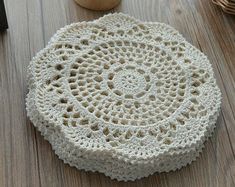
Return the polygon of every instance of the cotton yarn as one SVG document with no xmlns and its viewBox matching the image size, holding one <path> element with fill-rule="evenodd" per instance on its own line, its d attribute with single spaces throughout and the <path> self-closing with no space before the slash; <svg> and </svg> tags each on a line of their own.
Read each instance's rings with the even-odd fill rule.
<svg viewBox="0 0 235 187">
<path fill-rule="evenodd" d="M 65 163 L 87 171 L 98 171 L 114 179 L 127 181 L 141 178 L 157 172 L 176 170 L 192 162 L 198 156 L 202 149 L 205 141 L 212 133 L 218 116 L 221 103 L 221 93 L 216 83 L 211 65 L 205 55 L 186 41 L 174 28 L 162 23 L 142 22 L 122 13 L 116 13 L 107 15 L 95 21 L 76 23 L 69 25 L 59 30 L 51 39 L 48 45 L 35 56 L 30 63 L 28 70 L 28 80 L 29 92 L 26 99 L 27 113 L 34 125 L 51 144 L 55 152 Z"/>
</svg>

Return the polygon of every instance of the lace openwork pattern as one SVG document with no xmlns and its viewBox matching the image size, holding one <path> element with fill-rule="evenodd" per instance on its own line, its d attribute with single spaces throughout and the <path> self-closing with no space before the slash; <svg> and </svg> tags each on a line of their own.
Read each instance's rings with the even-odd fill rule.
<svg viewBox="0 0 235 187">
<path fill-rule="evenodd" d="M 186 41 L 176 30 L 163 23 L 156 23 L 142 22 L 123 14 L 110 14 L 92 22 L 74 23 L 59 30 L 52 38 L 47 46 L 36 55 L 30 63 L 28 70 L 28 78 L 29 92 L 26 100 L 28 115 L 33 123 L 51 144 L 57 155 L 67 163 L 80 169 L 104 172 L 107 176 L 121 180 L 134 180 L 158 172 L 174 170 L 181 167 L 194 160 L 203 147 L 203 143 L 212 134 L 218 114 L 221 102 L 221 93 L 216 83 L 211 65 L 205 55 Z"/>
</svg>

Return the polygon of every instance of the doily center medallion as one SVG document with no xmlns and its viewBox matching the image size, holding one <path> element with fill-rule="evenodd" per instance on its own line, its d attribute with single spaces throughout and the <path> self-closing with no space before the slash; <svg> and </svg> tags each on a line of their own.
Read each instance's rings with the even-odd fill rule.
<svg viewBox="0 0 235 187">
<path fill-rule="evenodd" d="M 72 94 L 83 108 L 95 117 L 106 123 L 120 125 L 143 126 L 147 126 L 156 124 L 161 121 L 165 120 L 181 107 L 187 92 L 187 75 L 179 63 L 175 61 L 173 56 L 162 49 L 146 44 L 135 42 L 128 42 L 129 47 L 126 47 L 126 41 L 118 41 L 100 45 L 89 51 L 81 56 L 77 56 L 71 66 L 70 73 L 69 84 Z"/>
<path fill-rule="evenodd" d="M 119 72 L 115 75 L 114 80 L 114 87 L 116 87 L 119 91 L 124 93 L 126 94 L 130 94 L 132 95 L 137 94 L 142 91 L 144 91 L 145 85 L 146 87 L 146 82 L 144 76 L 141 74 L 135 71 L 131 70 L 123 70 Z"/>
</svg>

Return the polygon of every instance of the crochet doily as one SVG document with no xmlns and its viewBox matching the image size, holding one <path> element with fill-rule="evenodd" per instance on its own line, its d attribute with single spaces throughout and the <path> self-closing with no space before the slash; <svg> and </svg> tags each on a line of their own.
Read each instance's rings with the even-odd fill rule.
<svg viewBox="0 0 235 187">
<path fill-rule="evenodd" d="M 156 23 L 142 22 L 123 14 L 110 14 L 92 22 L 84 22 L 72 24 L 61 29 L 54 35 L 45 49 L 41 50 L 31 62 L 28 71 L 29 92 L 27 98 L 27 109 L 29 117 L 34 124 L 51 144 L 57 155 L 67 163 L 80 169 L 102 172 L 106 175 L 119 180 L 134 180 L 156 172 L 168 171 L 180 168 L 195 159 L 202 148 L 204 142 L 213 131 L 221 103 L 221 93 L 216 83 L 211 65 L 205 55 L 186 41 L 174 28 L 162 23 Z"/>
</svg>

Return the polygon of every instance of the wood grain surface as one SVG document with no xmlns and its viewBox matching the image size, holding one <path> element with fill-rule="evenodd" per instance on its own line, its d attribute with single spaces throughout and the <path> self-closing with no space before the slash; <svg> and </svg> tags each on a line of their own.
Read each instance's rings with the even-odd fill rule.
<svg viewBox="0 0 235 187">
<path fill-rule="evenodd" d="M 9 25 L 8 31 L 0 34 L 0 187 L 12 187 L 16 186 L 29 187 L 35 187 L 39 186 L 46 187 L 75 187 L 116 187 L 120 186 L 129 187 L 143 186 L 164 187 L 235 187 L 235 66 L 235 16 L 225 14 L 209 0 L 123 0 L 119 6 L 109 12 L 123 12 L 142 20 L 149 21 L 160 21 L 171 25 L 181 32 L 187 40 L 206 54 L 212 63 L 218 83 L 223 95 L 223 100 L 221 114 L 217 122 L 217 128 L 211 139 L 207 142 L 204 150 L 196 162 L 178 171 L 158 174 L 133 182 L 118 182 L 98 173 L 80 171 L 65 164 L 54 154 L 49 143 L 37 132 L 26 116 L 25 103 L 25 97 L 27 92 L 26 77 L 26 69 L 31 58 L 41 49 L 45 46 L 55 31 L 69 23 L 96 19 L 108 12 L 98 12 L 87 10 L 78 6 L 73 0 L 6 0 L 5 4 Z"/>
</svg>

